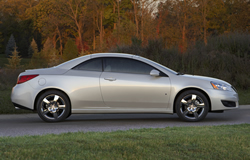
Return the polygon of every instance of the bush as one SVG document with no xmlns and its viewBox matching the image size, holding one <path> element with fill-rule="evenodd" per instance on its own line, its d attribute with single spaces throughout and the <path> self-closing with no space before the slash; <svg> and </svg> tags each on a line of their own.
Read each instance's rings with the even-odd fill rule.
<svg viewBox="0 0 250 160">
<path fill-rule="evenodd" d="M 17 70 L 9 69 L 1 69 L 0 72 L 0 91 L 1 91 L 12 88 L 17 82 L 18 75 L 25 70 L 21 69 L 15 69 Z"/>
<path fill-rule="evenodd" d="M 196 45 L 196 49 L 198 49 L 200 53 L 203 52 L 210 52 L 214 51 L 225 52 L 231 54 L 232 54 L 238 57 L 245 58 L 247 57 L 250 58 L 250 34 L 246 32 L 247 33 L 238 32 L 235 32 L 231 33 L 225 34 L 218 36 L 216 36 L 208 38 L 208 43 L 206 47 L 205 44 L 201 42 L 197 42 Z"/>
<path fill-rule="evenodd" d="M 8 57 L 9 64 L 6 65 L 8 68 L 16 70 L 16 69 L 21 67 L 20 64 L 21 58 L 18 54 L 20 53 L 17 51 L 17 47 L 14 47 L 14 51 L 12 52 L 12 56 L 11 54 L 9 59 Z"/>
<path fill-rule="evenodd" d="M 78 55 L 78 51 L 76 43 L 70 38 L 71 39 L 68 39 L 64 49 L 63 52 L 63 60 L 66 61 L 70 60 L 77 57 Z"/>
</svg>

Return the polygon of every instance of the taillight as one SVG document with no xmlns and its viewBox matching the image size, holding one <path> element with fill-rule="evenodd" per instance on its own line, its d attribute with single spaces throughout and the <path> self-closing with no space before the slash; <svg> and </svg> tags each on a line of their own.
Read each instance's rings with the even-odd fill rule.
<svg viewBox="0 0 250 160">
<path fill-rule="evenodd" d="M 30 80 L 38 76 L 38 74 L 34 75 L 28 75 L 20 76 L 18 79 L 17 84 L 20 84 Z"/>
</svg>

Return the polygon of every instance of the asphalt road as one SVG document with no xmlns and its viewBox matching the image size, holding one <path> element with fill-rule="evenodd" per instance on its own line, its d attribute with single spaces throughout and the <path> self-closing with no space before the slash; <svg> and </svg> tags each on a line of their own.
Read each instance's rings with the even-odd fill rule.
<svg viewBox="0 0 250 160">
<path fill-rule="evenodd" d="M 58 134 L 68 132 L 76 132 L 81 131 L 85 132 L 94 131 L 104 132 L 107 131 L 124 130 L 140 128 L 157 128 L 185 126 L 224 125 L 240 124 L 245 123 L 250 123 L 250 105 L 245 105 L 236 110 L 225 111 L 224 113 L 208 113 L 207 117 L 203 121 L 199 122 L 192 123 L 188 122 L 184 122 L 179 119 L 176 114 L 170 115 L 172 114 L 77 114 L 73 115 L 66 120 L 62 122 L 58 123 L 48 123 L 44 122 L 39 118 L 37 114 L 27 114 L 5 115 L 0 115 L 0 137 L 7 136 L 39 135 L 51 133 Z"/>
</svg>

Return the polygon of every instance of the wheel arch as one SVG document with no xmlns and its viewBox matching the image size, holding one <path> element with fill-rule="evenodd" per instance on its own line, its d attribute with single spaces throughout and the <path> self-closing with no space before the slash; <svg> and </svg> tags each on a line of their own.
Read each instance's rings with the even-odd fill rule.
<svg viewBox="0 0 250 160">
<path fill-rule="evenodd" d="M 203 90 L 199 88 L 191 87 L 187 88 L 185 88 L 181 90 L 176 94 L 173 105 L 173 112 L 176 113 L 175 107 L 176 101 L 176 100 L 180 94 L 188 90 L 194 90 L 199 91 L 205 95 L 208 100 L 209 104 L 209 111 L 211 111 L 212 106 L 211 105 L 211 101 L 209 95 Z"/>
<path fill-rule="evenodd" d="M 69 101 L 70 105 L 70 115 L 71 113 L 71 109 L 72 109 L 71 105 L 71 101 L 67 93 L 60 89 L 56 88 L 47 88 L 39 92 L 36 96 L 33 106 L 34 106 L 34 110 L 37 111 L 37 106 L 36 105 L 38 100 L 41 95 L 47 91 L 51 90 L 55 90 L 63 93 L 64 94 L 65 94 Z"/>
</svg>

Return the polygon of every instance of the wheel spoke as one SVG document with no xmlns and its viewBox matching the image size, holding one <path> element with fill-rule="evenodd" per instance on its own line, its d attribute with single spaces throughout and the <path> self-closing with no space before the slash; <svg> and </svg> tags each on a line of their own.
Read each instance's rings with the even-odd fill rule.
<svg viewBox="0 0 250 160">
<path fill-rule="evenodd" d="M 53 112 L 53 116 L 56 120 L 58 117 L 58 115 L 56 111 L 54 114 Z"/>
<path fill-rule="evenodd" d="M 65 105 L 59 105 L 58 108 L 61 109 L 65 109 Z"/>
<path fill-rule="evenodd" d="M 43 102 L 44 102 L 48 104 L 51 103 L 45 98 L 44 97 Z"/>
<path fill-rule="evenodd" d="M 195 119 L 198 119 L 198 113 L 196 112 L 193 113 L 195 117 Z"/>
<path fill-rule="evenodd" d="M 42 111 L 44 112 L 41 114 L 46 115 L 47 115 L 48 112 L 49 114 L 49 110 L 47 109 Z"/>
<path fill-rule="evenodd" d="M 196 105 L 198 108 L 204 108 L 205 106 L 205 104 L 204 103 L 201 103 Z"/>
<path fill-rule="evenodd" d="M 187 115 L 189 111 L 187 110 L 186 110 L 182 113 L 185 115 Z"/>
<path fill-rule="evenodd" d="M 187 101 L 183 99 L 182 98 L 181 103 L 184 104 L 186 106 L 188 106 Z"/>
<path fill-rule="evenodd" d="M 57 101 L 60 97 L 57 95 L 54 96 L 54 101 Z"/>
<path fill-rule="evenodd" d="M 196 100 L 197 95 L 196 97 L 196 95 L 192 95 L 192 100 Z"/>
</svg>

